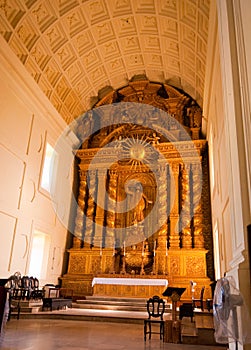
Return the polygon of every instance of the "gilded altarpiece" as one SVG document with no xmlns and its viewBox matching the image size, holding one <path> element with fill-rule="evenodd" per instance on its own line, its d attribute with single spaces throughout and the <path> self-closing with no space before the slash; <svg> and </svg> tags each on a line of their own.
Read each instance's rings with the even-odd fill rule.
<svg viewBox="0 0 251 350">
<path fill-rule="evenodd" d="M 79 182 L 78 201 L 72 247 L 68 250 L 69 260 L 67 273 L 61 278 L 63 287 L 72 288 L 75 295 L 82 296 L 95 294 L 109 296 L 150 297 L 153 293 L 161 295 L 164 287 L 137 286 L 133 288 L 127 285 L 92 285 L 93 277 L 122 278 L 167 279 L 170 286 L 187 288 L 182 299 L 191 299 L 190 282 L 194 280 L 197 284 L 194 296 L 199 297 L 201 287 L 205 286 L 205 298 L 211 297 L 210 279 L 213 275 L 212 267 L 212 252 L 210 227 L 204 225 L 205 217 L 207 224 L 210 220 L 210 203 L 201 196 L 202 188 L 209 192 L 208 180 L 204 175 L 205 162 L 202 161 L 207 153 L 207 142 L 201 138 L 202 111 L 189 96 L 165 84 L 152 83 L 145 79 L 135 79 L 130 82 L 128 86 L 117 91 L 112 90 L 101 99 L 92 110 L 86 113 L 78 124 L 77 133 L 82 141 L 82 148 L 76 151 L 76 156 L 79 162 Z M 164 114 L 168 116 L 165 121 Z"/>
</svg>

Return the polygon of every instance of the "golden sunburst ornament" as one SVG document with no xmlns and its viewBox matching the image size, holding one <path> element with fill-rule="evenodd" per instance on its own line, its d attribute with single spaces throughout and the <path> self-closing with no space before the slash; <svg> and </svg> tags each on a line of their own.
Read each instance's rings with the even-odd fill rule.
<svg viewBox="0 0 251 350">
<path fill-rule="evenodd" d="M 129 163 L 131 164 L 132 168 L 143 165 L 143 163 L 149 163 L 147 156 L 150 150 L 150 146 L 148 142 L 146 141 L 146 137 L 144 134 L 140 139 L 139 137 L 133 138 L 135 137 L 127 138 L 124 142 L 124 146 L 123 148 L 125 153 L 124 154 L 126 158 L 129 158 Z"/>
</svg>

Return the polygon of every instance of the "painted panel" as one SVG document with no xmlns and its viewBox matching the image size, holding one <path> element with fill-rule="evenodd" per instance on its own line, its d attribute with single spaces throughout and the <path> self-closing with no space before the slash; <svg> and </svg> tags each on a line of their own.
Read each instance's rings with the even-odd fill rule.
<svg viewBox="0 0 251 350">
<path fill-rule="evenodd" d="M 230 171 L 229 166 L 229 160 L 226 148 L 226 144 L 225 143 L 226 141 L 224 129 L 223 127 L 219 136 L 219 145 L 218 149 L 219 159 L 219 172 L 220 180 L 219 184 L 221 197 L 222 202 L 226 202 L 226 196 L 228 195 L 229 191 L 228 185 L 229 183 L 229 175 Z"/>
<path fill-rule="evenodd" d="M 10 276 L 12 274 L 10 270 L 10 266 L 12 257 L 12 249 L 15 236 L 15 233 L 17 218 L 14 217 L 2 212 L 0 212 L 0 224 L 1 228 L 0 239 L 1 242 L 0 247 L 0 278 L 6 278 Z"/>
<path fill-rule="evenodd" d="M 26 272 L 26 269 L 29 250 L 30 235 L 31 229 L 31 224 L 30 220 L 26 217 L 22 218 L 19 218 L 16 231 L 14 244 L 13 247 L 13 257 L 10 268 L 11 268 L 11 272 L 19 271 L 23 274 L 27 273 Z"/>
<path fill-rule="evenodd" d="M 230 212 L 230 210 L 229 201 L 227 201 L 222 213 L 223 235 L 224 246 L 223 248 L 225 257 L 223 258 L 226 262 L 227 271 L 229 268 L 229 264 L 233 257 L 232 253 L 235 248 L 234 234 L 232 231 Z"/>
<path fill-rule="evenodd" d="M 10 207 L 11 209 L 15 209 L 19 208 L 23 180 L 25 168 L 25 163 L 14 154 L 9 151 L 3 147 L 0 147 L 1 172 L 0 173 L 0 211 L 2 207 L 3 208 Z"/>
<path fill-rule="evenodd" d="M 1 109 L 0 120 L 1 124 L 0 135 L 1 142 L 8 148 L 15 149 L 16 153 L 21 152 L 18 154 L 22 155 L 26 153 L 29 141 L 30 127 L 31 129 L 32 114 L 27 108 L 25 104 L 12 91 L 7 84 L 6 85 L 2 79 L 0 89 L 0 103 Z"/>
</svg>

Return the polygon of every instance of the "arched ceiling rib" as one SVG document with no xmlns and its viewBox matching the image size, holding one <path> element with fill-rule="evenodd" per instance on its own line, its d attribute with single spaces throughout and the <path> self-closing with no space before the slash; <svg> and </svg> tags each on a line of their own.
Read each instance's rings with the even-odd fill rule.
<svg viewBox="0 0 251 350">
<path fill-rule="evenodd" d="M 64 119 L 69 123 L 85 111 L 91 108 L 91 98 L 98 95 L 99 90 L 107 86 L 111 86 L 115 89 L 125 86 L 134 75 L 143 74 L 151 81 L 168 83 L 184 90 L 202 106 L 205 71 L 210 0 L 0 0 L 0 32 L 11 48 Z"/>
</svg>

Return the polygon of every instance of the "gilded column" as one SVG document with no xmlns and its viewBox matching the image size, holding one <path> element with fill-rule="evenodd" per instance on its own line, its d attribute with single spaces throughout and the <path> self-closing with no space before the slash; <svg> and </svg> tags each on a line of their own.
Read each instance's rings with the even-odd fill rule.
<svg viewBox="0 0 251 350">
<path fill-rule="evenodd" d="M 76 213 L 75 225 L 73 243 L 73 247 L 76 248 L 80 248 L 83 237 L 84 214 L 85 204 L 86 191 L 87 181 L 86 176 L 86 172 L 82 171 L 80 171 L 80 182 L 78 200 L 77 215 Z"/>
<path fill-rule="evenodd" d="M 93 170 L 92 171 L 88 171 L 89 178 L 88 179 L 88 187 L 89 189 L 87 206 L 86 219 L 86 224 L 84 240 L 84 246 L 88 248 L 89 248 L 92 243 L 92 239 L 94 224 L 94 218 L 95 200 L 96 176 L 96 172 L 97 171 Z"/>
<path fill-rule="evenodd" d="M 179 243 L 179 230 L 178 226 L 179 216 L 179 163 L 175 162 L 171 164 L 171 176 L 170 191 L 171 189 L 170 198 L 170 239 L 169 237 L 170 248 L 179 248 L 180 244 Z"/>
<path fill-rule="evenodd" d="M 98 169 L 97 180 L 98 178 L 96 189 L 97 187 L 97 202 L 95 218 L 95 228 L 94 233 L 93 244 L 95 247 L 99 247 L 103 246 L 103 240 L 104 218 L 105 197 L 106 191 L 106 177 L 107 173 L 106 170 L 104 170 Z"/>
<path fill-rule="evenodd" d="M 186 164 L 184 162 L 182 166 L 181 177 L 182 181 L 181 188 L 182 186 L 181 201 L 182 206 L 181 211 L 181 215 L 182 235 L 182 247 L 187 249 L 192 248 L 191 224 L 191 214 L 190 210 L 191 210 L 190 188 L 190 164 Z"/>
<path fill-rule="evenodd" d="M 165 256 L 167 247 L 167 169 L 165 164 L 159 167 L 159 178 L 158 195 L 159 199 L 158 208 L 159 215 L 158 219 L 161 226 L 158 232 L 158 238 L 157 259 L 157 270 L 159 274 L 163 274 L 167 271 L 166 260 Z"/>
<path fill-rule="evenodd" d="M 109 197 L 108 202 L 107 223 L 106 238 L 105 242 L 106 247 L 110 247 L 114 246 L 116 237 L 115 236 L 115 232 L 116 212 L 117 188 L 117 184 L 118 174 L 114 171 L 110 170 L 109 173 L 109 178 L 108 195 Z"/>
<path fill-rule="evenodd" d="M 194 248 L 204 248 L 203 226 L 202 225 L 203 221 L 202 208 L 201 198 L 202 190 L 202 181 L 201 164 L 193 164 L 192 166 L 193 178 L 193 219 L 194 241 Z"/>
<path fill-rule="evenodd" d="M 161 225 L 161 227 L 158 233 L 158 246 L 161 250 L 165 250 L 166 249 L 167 229 L 167 170 L 165 165 L 159 167 L 159 178 L 158 195 L 159 205 L 158 203 L 159 220 L 158 220 Z"/>
</svg>

